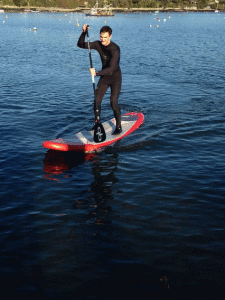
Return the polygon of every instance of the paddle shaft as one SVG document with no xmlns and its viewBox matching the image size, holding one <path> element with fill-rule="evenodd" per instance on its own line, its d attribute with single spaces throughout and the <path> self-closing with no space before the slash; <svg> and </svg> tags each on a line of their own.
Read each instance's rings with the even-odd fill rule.
<svg viewBox="0 0 225 300">
<path fill-rule="evenodd" d="M 100 116 L 97 116 L 97 121 L 93 129 L 94 129 L 94 141 L 97 143 L 104 142 L 106 138 L 106 134 L 103 126 L 100 122 Z M 89 35 L 88 30 L 89 26 L 88 25 L 86 29 L 87 33 L 87 39 L 89 55 L 90 63 L 90 67 L 93 68 L 91 53 L 89 38 Z M 95 113 L 97 112 L 96 107 L 96 102 L 95 89 L 95 85 L 94 74 L 92 74 L 92 79 L 94 95 L 94 105 Z"/>
<path fill-rule="evenodd" d="M 89 26 L 88 25 L 86 30 L 87 32 L 87 39 L 88 47 L 89 55 L 90 63 L 90 67 L 93 68 L 93 66 L 91 54 L 90 44 L 89 39 L 89 35 L 88 30 Z M 94 90 L 94 101 L 95 99 L 95 84 L 94 75 L 92 74 L 93 92 Z"/>
</svg>

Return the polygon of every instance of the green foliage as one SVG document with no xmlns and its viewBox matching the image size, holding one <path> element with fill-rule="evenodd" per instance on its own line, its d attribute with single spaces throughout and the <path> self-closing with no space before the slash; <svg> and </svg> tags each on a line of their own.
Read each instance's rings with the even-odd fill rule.
<svg viewBox="0 0 225 300">
<path fill-rule="evenodd" d="M 3 5 L 15 5 L 13 1 L 14 0 L 2 0 L 1 2 L 0 0 L 0 4 Z"/>
<path fill-rule="evenodd" d="M 157 8 L 158 2 L 153 0 L 154 1 L 150 1 L 149 8 Z"/>
<path fill-rule="evenodd" d="M 140 8 L 145 7 L 149 7 L 149 1 L 147 0 L 139 0 L 137 6 Z"/>
<path fill-rule="evenodd" d="M 13 0 L 14 4 L 19 7 L 22 6 L 26 6 L 27 5 L 27 1 L 25 0 Z"/>
<path fill-rule="evenodd" d="M 160 8 L 181 8 L 188 7 L 197 6 L 198 9 L 203 9 L 209 6 L 213 9 L 224 9 L 225 0 L 219 0 L 219 4 L 212 3 L 213 0 L 159 0 L 161 1 L 155 0 L 108 0 L 107 3 L 109 5 L 111 4 L 114 8 L 118 7 L 123 8 L 136 8 L 134 7 L 143 8 L 151 8 L 155 9 Z M 96 0 L 4 0 L 0 0 L 1 4 L 6 5 L 15 5 L 18 7 L 30 5 L 28 6 L 33 7 L 47 7 L 70 8 L 76 8 L 79 6 L 85 6 L 84 3 L 86 1 L 88 2 L 88 7 L 91 8 L 96 4 Z M 103 7 L 105 5 L 104 0 L 98 0 L 99 7 Z"/>
<path fill-rule="evenodd" d="M 48 0 L 29 0 L 29 6 L 32 7 L 54 7 L 54 4 L 52 0 L 51 2 Z M 57 4 L 58 6 L 58 2 L 56 2 Z"/>
<path fill-rule="evenodd" d="M 198 9 L 202 9 L 206 8 L 208 4 L 207 0 L 198 0 L 197 3 L 197 7 Z"/>
<path fill-rule="evenodd" d="M 19 7 L 21 6 L 20 0 L 14 0 L 14 4 Z"/>
</svg>

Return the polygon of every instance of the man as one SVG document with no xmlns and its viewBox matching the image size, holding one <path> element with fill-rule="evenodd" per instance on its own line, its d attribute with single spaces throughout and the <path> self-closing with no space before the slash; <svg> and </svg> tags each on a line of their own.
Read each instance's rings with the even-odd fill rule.
<svg viewBox="0 0 225 300">
<path fill-rule="evenodd" d="M 108 26 L 103 26 L 100 31 L 100 41 L 95 41 L 90 43 L 90 48 L 98 51 L 100 55 L 102 63 L 102 70 L 98 72 L 93 68 L 90 68 L 90 73 L 95 76 L 100 76 L 95 95 L 96 101 L 94 109 L 95 117 L 95 122 L 98 122 L 100 119 L 101 107 L 101 103 L 104 96 L 106 92 L 109 87 L 111 88 L 111 92 L 110 103 L 113 110 L 116 121 L 116 127 L 113 133 L 114 135 L 122 133 L 121 122 L 121 117 L 120 110 L 118 104 L 118 98 L 120 93 L 121 87 L 122 78 L 121 71 L 119 64 L 120 58 L 120 47 L 111 41 L 112 33 L 112 29 Z M 81 48 L 88 49 L 88 45 L 85 41 L 85 37 L 88 29 L 85 23 L 82 28 L 82 33 L 78 41 L 77 45 Z"/>
</svg>

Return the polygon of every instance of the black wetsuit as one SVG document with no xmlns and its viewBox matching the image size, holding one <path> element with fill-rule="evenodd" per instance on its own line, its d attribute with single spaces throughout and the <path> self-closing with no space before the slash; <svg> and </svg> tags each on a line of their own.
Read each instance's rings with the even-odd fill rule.
<svg viewBox="0 0 225 300">
<path fill-rule="evenodd" d="M 96 99 L 96 103 L 94 108 L 95 114 L 95 120 L 100 119 L 101 106 L 101 102 L 109 86 L 111 89 L 111 95 L 110 100 L 111 106 L 113 110 L 116 121 L 116 127 L 121 129 L 121 119 L 120 110 L 118 104 L 118 98 L 120 93 L 122 80 L 121 71 L 119 64 L 120 58 L 120 50 L 119 46 L 112 42 L 107 46 L 103 46 L 100 41 L 90 42 L 90 48 L 98 51 L 100 55 L 102 63 L 102 71 L 96 72 L 96 76 L 101 76 L 97 86 L 95 97 Z M 82 32 L 77 44 L 81 48 L 88 49 L 88 43 L 85 42 L 85 37 L 86 33 Z"/>
</svg>

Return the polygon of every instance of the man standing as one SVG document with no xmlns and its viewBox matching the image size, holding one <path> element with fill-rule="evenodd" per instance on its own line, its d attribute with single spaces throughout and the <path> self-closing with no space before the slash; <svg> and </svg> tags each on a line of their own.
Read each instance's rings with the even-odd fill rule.
<svg viewBox="0 0 225 300">
<path fill-rule="evenodd" d="M 95 95 L 96 100 L 94 108 L 95 118 L 95 122 L 98 122 L 100 119 L 101 107 L 101 103 L 104 96 L 106 92 L 109 87 L 111 88 L 111 92 L 110 103 L 113 110 L 116 121 L 116 127 L 113 133 L 114 135 L 122 133 L 121 122 L 121 117 L 120 110 L 118 104 L 118 98 L 120 93 L 121 87 L 122 78 L 121 71 L 119 64 L 120 58 L 120 47 L 111 41 L 112 33 L 112 29 L 108 26 L 103 26 L 100 31 L 100 41 L 95 41 L 90 43 L 90 48 L 98 51 L 100 55 L 102 63 L 102 70 L 98 72 L 93 68 L 90 68 L 90 73 L 95 76 L 100 76 Z M 88 29 L 87 24 L 84 24 L 82 28 L 82 33 L 78 41 L 77 45 L 81 48 L 88 49 L 88 43 L 85 42 L 85 38 Z"/>
</svg>

